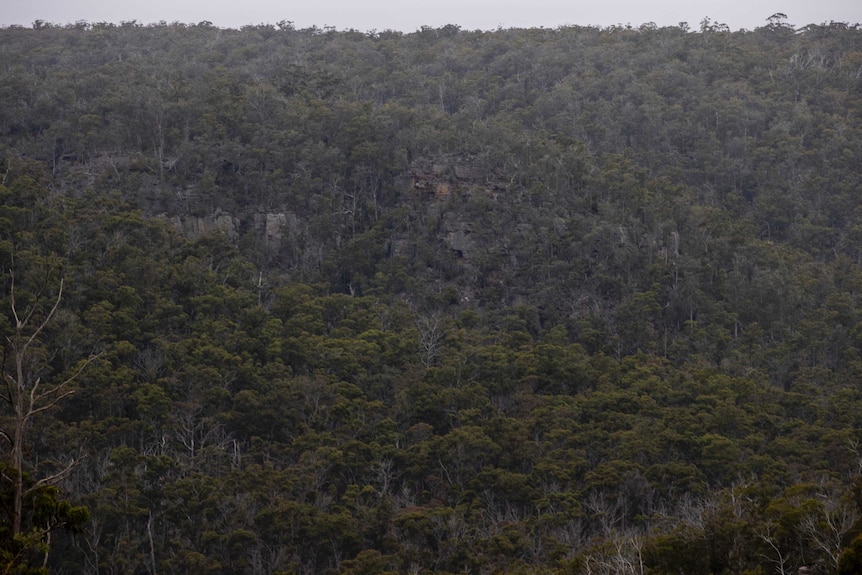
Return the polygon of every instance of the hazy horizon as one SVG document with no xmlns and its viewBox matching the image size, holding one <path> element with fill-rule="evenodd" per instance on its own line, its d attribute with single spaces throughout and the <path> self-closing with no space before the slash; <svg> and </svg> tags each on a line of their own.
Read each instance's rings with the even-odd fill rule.
<svg viewBox="0 0 862 575">
<path fill-rule="evenodd" d="M 240 3 L 223 0 L 158 0 L 137 4 L 116 3 L 103 0 L 81 0 L 74 2 L 58 0 L 32 0 L 5 7 L 0 16 L 0 26 L 20 25 L 29 26 L 37 20 L 63 25 L 83 21 L 92 23 L 134 21 L 144 24 L 163 22 L 195 23 L 206 20 L 221 28 L 239 28 L 246 25 L 273 24 L 285 20 L 293 22 L 297 28 L 332 26 L 337 29 L 414 31 L 424 26 L 458 25 L 465 29 L 483 29 L 577 25 L 609 26 L 619 24 L 636 26 L 651 22 L 659 26 L 674 26 L 686 21 L 695 30 L 706 16 L 713 22 L 727 24 L 731 30 L 752 29 L 765 25 L 768 17 L 779 12 L 787 15 L 787 23 L 797 27 L 834 21 L 853 24 L 862 21 L 862 8 L 857 0 L 825 0 L 815 3 L 801 1 L 761 0 L 692 1 L 662 0 L 648 4 L 631 0 L 609 0 L 602 2 L 539 0 L 528 4 L 506 0 L 495 2 L 488 0 L 421 0 L 410 4 L 388 0 L 367 0 L 361 3 L 342 0 L 321 0 L 311 3 L 287 3 L 270 0 L 250 0 Z"/>
</svg>

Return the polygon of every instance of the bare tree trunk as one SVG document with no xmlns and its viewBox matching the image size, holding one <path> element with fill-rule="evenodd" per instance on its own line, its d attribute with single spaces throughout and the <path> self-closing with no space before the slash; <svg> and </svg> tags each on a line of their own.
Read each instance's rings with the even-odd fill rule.
<svg viewBox="0 0 862 575">
<path fill-rule="evenodd" d="M 7 338 L 14 365 L 13 373 L 4 373 L 5 393 L 2 398 L 12 407 L 13 421 L 9 424 L 12 429 L 0 429 L 0 436 L 10 443 L 10 449 L 11 481 L 13 485 L 13 498 L 12 537 L 22 532 L 23 504 L 28 495 L 42 487 L 56 484 L 68 476 L 80 460 L 74 459 L 59 471 L 25 486 L 24 477 L 24 449 L 28 425 L 33 417 L 54 407 L 63 399 L 71 395 L 70 385 L 97 356 L 91 356 L 69 376 L 58 383 L 47 385 L 27 367 L 31 350 L 59 307 L 63 291 L 63 280 L 59 283 L 58 293 L 45 317 L 31 327 L 33 316 L 39 305 L 31 305 L 23 316 L 19 315 L 15 297 L 15 283 L 13 274 L 10 286 L 10 305 L 15 324 L 15 334 Z M 7 359 L 4 354 L 3 362 L 4 372 Z"/>
<path fill-rule="evenodd" d="M 150 549 L 150 553 L 151 569 L 152 575 L 157 575 L 155 553 L 153 535 L 152 531 L 153 519 L 152 511 L 150 510 L 148 514 L 147 530 L 149 542 Z"/>
</svg>

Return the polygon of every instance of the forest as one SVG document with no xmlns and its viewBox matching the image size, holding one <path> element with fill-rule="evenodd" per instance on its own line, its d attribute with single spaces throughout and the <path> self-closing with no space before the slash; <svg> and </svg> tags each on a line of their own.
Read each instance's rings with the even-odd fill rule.
<svg viewBox="0 0 862 575">
<path fill-rule="evenodd" d="M 455 25 L 402 32 L 297 28 L 289 21 L 224 30 L 206 22 L 33 24 L 0 28 L 0 326 L 4 386 L 0 391 L 0 566 L 7 574 L 241 574 L 850 575 L 862 573 L 862 27 L 839 22 L 795 26 L 777 13 L 757 29 L 735 31 L 706 17 L 699 25 L 464 30 Z"/>
</svg>

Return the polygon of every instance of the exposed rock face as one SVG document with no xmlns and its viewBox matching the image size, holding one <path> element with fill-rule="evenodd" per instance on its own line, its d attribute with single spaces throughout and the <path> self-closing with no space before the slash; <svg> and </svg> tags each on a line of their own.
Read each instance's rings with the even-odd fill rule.
<svg viewBox="0 0 862 575">
<path fill-rule="evenodd" d="M 451 193 L 453 186 L 482 182 L 486 176 L 485 171 L 474 162 L 468 159 L 445 156 L 434 161 L 418 161 L 413 163 L 410 168 L 409 173 L 414 189 L 426 194 L 432 195 L 438 199 L 443 199 Z"/>
<path fill-rule="evenodd" d="M 196 240 L 212 232 L 222 232 L 233 241 L 239 241 L 243 237 L 254 237 L 262 248 L 275 258 L 291 245 L 293 250 L 299 249 L 290 240 L 298 240 L 308 234 L 314 235 L 315 230 L 308 230 L 306 222 L 289 210 L 281 209 L 263 211 L 260 206 L 249 206 L 237 212 L 229 213 L 218 207 L 204 217 L 198 214 L 207 212 L 197 186 L 175 191 L 175 195 L 165 200 L 165 194 L 154 180 L 148 189 L 149 195 L 141 202 L 146 203 L 190 239 Z M 494 199 L 498 184 L 476 159 L 444 155 L 438 158 L 414 161 L 398 182 L 408 189 L 412 187 L 426 203 L 426 209 L 440 222 L 436 232 L 438 240 L 466 263 L 476 256 L 481 234 L 475 234 L 474 223 L 466 219 L 466 215 L 452 210 L 449 201 L 460 201 L 475 194 L 483 194 Z M 405 238 L 393 237 L 387 241 L 386 250 L 390 256 L 407 254 L 411 242 Z M 554 226 L 557 233 L 565 233 L 565 222 L 561 221 Z M 197 211 L 197 215 L 178 215 L 177 212 Z M 325 242 L 318 242 L 324 250 Z M 523 232 L 535 233 L 532 229 Z"/>
<path fill-rule="evenodd" d="M 295 234 L 298 227 L 298 221 L 295 214 L 291 213 L 279 212 L 281 213 L 258 213 L 253 216 L 254 227 L 263 237 L 266 244 L 269 248 L 278 249 L 282 244 L 286 232 L 290 235 Z"/>
<path fill-rule="evenodd" d="M 446 218 L 443 223 L 443 230 L 445 234 L 447 244 L 450 249 L 457 253 L 459 257 L 470 259 L 469 258 L 475 248 L 475 243 L 472 237 L 473 231 L 470 223 L 461 221 L 453 221 L 449 218 Z"/>
<path fill-rule="evenodd" d="M 236 238 L 238 234 L 239 219 L 229 214 L 217 210 L 213 216 L 211 221 L 216 229 L 220 229 L 225 231 L 229 237 Z"/>
<path fill-rule="evenodd" d="M 486 176 L 485 171 L 473 164 L 469 163 L 459 163 L 454 166 L 454 174 L 457 179 L 466 181 L 477 182 L 481 182 Z"/>
<path fill-rule="evenodd" d="M 231 240 L 237 240 L 243 227 L 243 222 L 240 218 L 217 209 L 212 215 L 203 217 L 187 216 L 161 216 L 168 220 L 188 238 L 194 240 L 214 231 L 223 231 Z M 256 213 L 251 216 L 252 229 L 264 240 L 266 246 L 271 249 L 277 250 L 281 247 L 286 235 L 295 235 L 299 229 L 299 224 L 295 214 L 287 212 L 277 213 Z"/>
<path fill-rule="evenodd" d="M 220 230 L 224 232 L 229 238 L 234 239 L 238 238 L 238 232 L 240 225 L 240 220 L 232 215 L 217 209 L 211 216 L 202 217 L 186 216 L 175 216 L 167 218 L 189 239 L 197 239 L 210 232 Z"/>
</svg>

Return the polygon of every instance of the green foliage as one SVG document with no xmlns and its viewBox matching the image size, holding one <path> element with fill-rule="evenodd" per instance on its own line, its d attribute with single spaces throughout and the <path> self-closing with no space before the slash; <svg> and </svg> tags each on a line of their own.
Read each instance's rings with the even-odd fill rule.
<svg viewBox="0 0 862 575">
<path fill-rule="evenodd" d="M 841 575 L 848 575 L 862 571 L 862 540 L 861 536 L 857 536 L 850 544 L 846 550 L 840 555 L 837 574 Z"/>
<path fill-rule="evenodd" d="M 62 497 L 58 487 L 47 485 L 37 485 L 28 472 L 24 474 L 24 486 L 27 491 L 23 504 L 25 515 L 22 521 L 21 532 L 12 533 L 12 521 L 14 489 L 13 477 L 17 474 L 15 470 L 4 464 L 0 468 L 0 510 L 8 520 L 0 524 L 0 564 L 4 572 L 25 575 L 40 575 L 49 571 L 42 565 L 50 550 L 51 533 L 64 529 L 67 533 L 81 533 L 89 519 L 89 512 L 86 507 L 74 505 Z"/>
<path fill-rule="evenodd" d="M 321 573 L 617 573 L 623 565 L 654 573 L 792 573 L 807 565 L 824 572 L 857 573 L 860 407 L 860 204 L 862 36 L 857 26 L 834 23 L 795 30 L 779 18 L 754 31 L 732 32 L 706 18 L 698 32 L 656 26 L 468 31 L 451 26 L 402 34 L 261 25 L 222 31 L 209 24 L 82 24 L 0 29 L 5 65 L 0 81 L 0 266 L 15 273 L 18 310 L 37 309 L 44 278 L 65 277 L 64 306 L 39 341 L 40 375 L 48 380 L 74 372 L 82 358 L 101 351 L 71 396 L 42 415 L 30 449 L 34 477 L 81 449 L 88 455 L 58 490 L 41 485 L 30 493 L 26 531 L 13 538 L 0 529 L 4 563 L 39 573 L 52 529 L 47 568 L 56 572 Z M 11 335 L 16 318 L 2 314 L 0 332 Z"/>
</svg>

